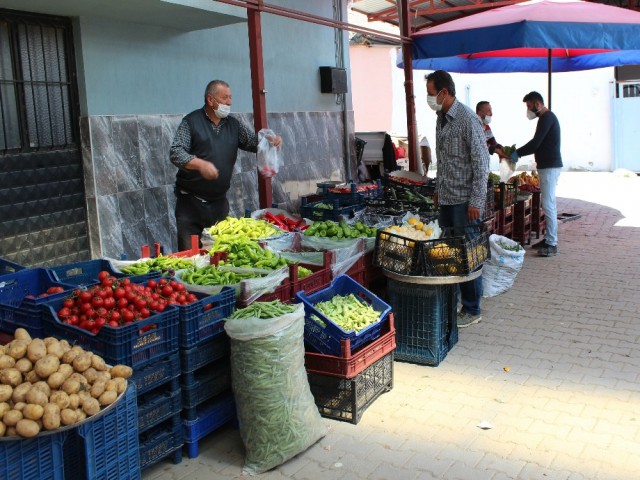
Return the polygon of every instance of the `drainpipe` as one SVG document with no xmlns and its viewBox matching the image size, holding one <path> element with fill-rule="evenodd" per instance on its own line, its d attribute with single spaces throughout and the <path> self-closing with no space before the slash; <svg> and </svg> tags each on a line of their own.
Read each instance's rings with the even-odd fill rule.
<svg viewBox="0 0 640 480">
<path fill-rule="evenodd" d="M 341 103 L 342 109 L 343 133 L 344 154 L 345 162 L 345 181 L 353 181 L 351 169 L 350 148 L 348 111 L 347 104 L 347 93 L 337 95 L 337 103 Z M 343 69 L 345 64 L 344 41 L 344 30 L 339 28 L 335 28 L 336 56 L 336 66 Z M 341 22 L 343 17 L 342 12 L 342 0 L 334 0 L 334 19 Z"/>
</svg>

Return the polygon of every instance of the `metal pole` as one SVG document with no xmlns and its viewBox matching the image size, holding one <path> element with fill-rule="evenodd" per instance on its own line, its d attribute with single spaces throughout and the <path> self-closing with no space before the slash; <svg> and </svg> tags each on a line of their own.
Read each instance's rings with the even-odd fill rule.
<svg viewBox="0 0 640 480">
<path fill-rule="evenodd" d="M 417 128 L 415 112 L 415 101 L 413 81 L 412 52 L 410 43 L 402 43 L 404 67 L 406 104 L 407 125 L 409 158 L 409 170 L 413 172 L 418 172 L 417 141 Z M 401 34 L 402 37 L 409 37 L 410 33 L 410 18 L 408 4 L 408 0 L 401 0 L 398 4 L 399 11 L 397 16 L 400 20 Z"/>
<path fill-rule="evenodd" d="M 552 49 L 548 49 L 548 108 L 551 109 L 552 99 L 551 100 L 552 90 Z"/>
</svg>

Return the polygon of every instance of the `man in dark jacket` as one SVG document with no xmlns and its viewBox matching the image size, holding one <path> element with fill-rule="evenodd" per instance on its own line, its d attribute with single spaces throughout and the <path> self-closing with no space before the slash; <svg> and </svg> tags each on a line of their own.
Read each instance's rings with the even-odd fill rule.
<svg viewBox="0 0 640 480">
<path fill-rule="evenodd" d="M 170 161 L 179 168 L 176 178 L 175 192 L 177 197 L 175 213 L 178 233 L 178 247 L 180 251 L 191 249 L 191 235 L 200 235 L 203 229 L 227 217 L 229 210 L 229 204 L 226 197 L 237 156 L 238 149 L 253 152 L 257 152 L 258 138 L 255 132 L 237 119 L 229 116 L 232 99 L 230 86 L 222 80 L 213 80 L 206 86 L 204 97 L 205 103 L 203 107 L 190 113 L 184 117 L 176 132 L 170 151 Z M 281 144 L 281 136 L 276 136 L 271 140 L 276 147 Z"/>
<path fill-rule="evenodd" d="M 527 117 L 531 120 L 538 118 L 534 138 L 511 154 L 511 160 L 516 161 L 520 157 L 534 154 L 540 181 L 541 202 L 546 221 L 545 238 L 533 246 L 541 256 L 548 257 L 557 255 L 558 249 L 557 224 L 556 188 L 563 165 L 560 151 L 561 143 L 561 137 L 559 121 L 555 114 L 545 107 L 542 96 L 538 92 L 532 91 L 523 98 L 527 108 Z"/>
<path fill-rule="evenodd" d="M 498 144 L 490 127 L 490 125 L 492 118 L 492 107 L 488 101 L 480 101 L 476 106 L 476 113 L 482 121 L 488 148 L 489 150 L 489 154 L 492 155 L 497 151 L 502 149 L 502 145 Z"/>
</svg>

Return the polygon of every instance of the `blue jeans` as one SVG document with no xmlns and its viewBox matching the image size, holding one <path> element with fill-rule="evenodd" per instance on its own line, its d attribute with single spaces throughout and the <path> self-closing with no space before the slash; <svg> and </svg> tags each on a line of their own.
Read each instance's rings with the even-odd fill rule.
<svg viewBox="0 0 640 480">
<path fill-rule="evenodd" d="M 546 228 L 545 233 L 545 241 L 548 245 L 557 246 L 558 242 L 557 233 L 557 228 L 558 224 L 557 217 L 556 194 L 556 188 L 561 171 L 561 168 L 546 168 L 538 170 L 540 181 L 541 201 L 541 205 L 545 215 Z"/>
<path fill-rule="evenodd" d="M 481 276 L 473 280 L 459 284 L 457 289 L 461 299 L 463 310 L 473 315 L 477 315 L 481 313 L 480 302 L 483 293 L 482 278 Z M 482 222 L 479 220 L 470 224 L 467 217 L 468 203 L 453 205 L 440 205 L 439 224 L 442 228 L 449 227 L 463 227 L 472 224 L 474 225 Z"/>
</svg>

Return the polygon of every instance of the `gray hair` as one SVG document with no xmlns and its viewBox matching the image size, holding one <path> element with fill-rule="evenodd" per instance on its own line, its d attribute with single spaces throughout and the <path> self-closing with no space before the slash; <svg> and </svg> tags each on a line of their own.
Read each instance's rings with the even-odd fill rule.
<svg viewBox="0 0 640 480">
<path fill-rule="evenodd" d="M 207 84 L 204 95 L 204 100 L 206 104 L 206 97 L 209 95 L 215 95 L 219 86 L 223 86 L 229 88 L 230 88 L 229 84 L 226 82 L 222 80 L 213 80 Z"/>
</svg>

